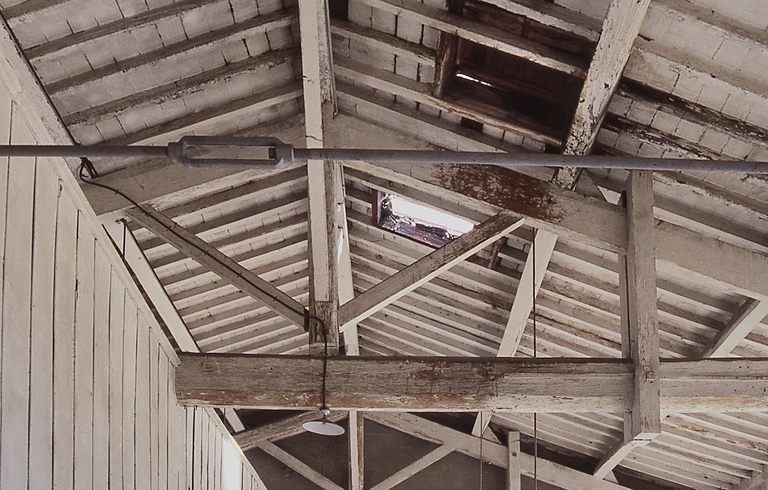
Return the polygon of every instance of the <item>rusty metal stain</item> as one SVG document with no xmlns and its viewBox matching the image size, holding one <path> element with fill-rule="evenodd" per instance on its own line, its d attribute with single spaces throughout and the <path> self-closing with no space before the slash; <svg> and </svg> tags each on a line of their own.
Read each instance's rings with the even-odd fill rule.
<svg viewBox="0 0 768 490">
<path fill-rule="evenodd" d="M 553 222 L 560 222 L 562 215 L 562 211 L 558 209 L 556 200 L 552 195 L 549 188 L 550 184 L 505 168 L 488 165 L 465 166 L 459 165 L 444 165 L 437 168 L 435 177 L 444 188 L 533 218 Z"/>
</svg>

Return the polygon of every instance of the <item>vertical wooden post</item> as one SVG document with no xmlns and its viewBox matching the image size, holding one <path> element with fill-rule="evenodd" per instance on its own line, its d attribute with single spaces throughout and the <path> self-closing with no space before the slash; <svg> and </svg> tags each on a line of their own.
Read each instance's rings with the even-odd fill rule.
<svg viewBox="0 0 768 490">
<path fill-rule="evenodd" d="M 521 470 L 519 454 L 520 456 L 520 434 L 516 431 L 510 431 L 508 435 L 508 461 L 507 484 L 507 490 L 521 490 Z"/>
<path fill-rule="evenodd" d="M 627 251 L 628 295 L 628 309 L 630 354 L 635 367 L 634 399 L 631 417 L 631 434 L 633 439 L 652 439 L 661 432 L 660 412 L 659 353 L 659 340 L 658 315 L 656 301 L 656 262 L 653 207 L 654 203 L 653 193 L 652 172 L 646 171 L 632 171 L 628 180 L 627 187 L 628 246 Z"/>
</svg>

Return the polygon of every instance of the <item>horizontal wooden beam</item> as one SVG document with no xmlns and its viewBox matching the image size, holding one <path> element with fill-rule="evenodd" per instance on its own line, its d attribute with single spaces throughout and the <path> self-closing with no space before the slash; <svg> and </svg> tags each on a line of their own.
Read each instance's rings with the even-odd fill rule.
<svg viewBox="0 0 768 490">
<path fill-rule="evenodd" d="M 346 165 L 369 175 L 414 188 L 428 195 L 450 198 L 464 205 L 489 214 L 508 209 L 525 217 L 530 225 L 601 249 L 617 252 L 626 252 L 627 220 L 625 210 L 618 206 L 573 192 L 564 190 L 553 184 L 510 170 L 492 166 L 466 166 L 443 164 L 413 164 L 406 167 L 381 163 L 374 165 L 361 162 L 347 162 Z M 656 221 L 654 232 L 656 240 L 657 268 L 667 274 L 674 273 L 696 277 L 715 288 L 760 300 L 768 300 L 768 263 L 763 255 L 701 234 L 667 222 Z"/>
<path fill-rule="evenodd" d="M 409 357 L 405 358 L 332 358 L 327 361 L 327 404 L 337 410 L 454 411 L 490 410 L 526 412 L 626 412 L 632 408 L 633 366 L 627 359 L 569 359 L 431 358 Z M 176 390 L 179 401 L 187 405 L 227 406 L 266 409 L 313 409 L 321 402 L 322 359 L 304 356 L 260 356 L 213 354 L 181 354 L 181 366 L 176 369 Z M 768 398 L 768 359 L 714 359 L 695 361 L 666 360 L 662 362 L 659 376 L 662 410 L 668 412 L 735 411 L 764 411 Z"/>
</svg>

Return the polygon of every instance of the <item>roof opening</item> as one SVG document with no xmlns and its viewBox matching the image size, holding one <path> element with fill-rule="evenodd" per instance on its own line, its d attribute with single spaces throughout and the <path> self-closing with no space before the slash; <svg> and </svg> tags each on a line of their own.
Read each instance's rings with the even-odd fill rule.
<svg viewBox="0 0 768 490">
<path fill-rule="evenodd" d="M 378 225 L 384 228 L 438 248 L 470 230 L 475 226 L 470 222 L 464 219 L 440 210 L 414 202 L 396 195 L 385 194 L 381 201 Z"/>
</svg>

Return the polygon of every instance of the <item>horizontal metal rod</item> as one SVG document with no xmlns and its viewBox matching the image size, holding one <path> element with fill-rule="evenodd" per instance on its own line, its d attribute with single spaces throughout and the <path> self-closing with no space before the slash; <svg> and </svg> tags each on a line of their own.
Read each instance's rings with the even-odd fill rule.
<svg viewBox="0 0 768 490">
<path fill-rule="evenodd" d="M 294 150 L 294 160 L 364 161 L 370 163 L 436 163 L 474 165 L 490 164 L 508 167 L 536 167 L 540 166 L 555 167 L 603 168 L 668 171 L 708 171 L 764 174 L 768 173 L 768 162 L 757 162 L 714 160 L 672 159 L 606 156 L 579 156 L 552 154 L 508 153 L 435 151 L 361 149 L 298 149 Z"/>
<path fill-rule="evenodd" d="M 567 167 L 640 170 L 721 172 L 755 174 L 768 174 L 768 162 L 756 162 L 717 160 L 671 159 L 612 156 L 577 156 L 549 154 L 472 152 L 371 149 L 329 148 L 317 149 L 296 148 L 273 138 L 245 138 L 185 137 L 178 142 L 163 146 L 65 146 L 43 145 L 0 145 L 0 157 L 68 157 L 91 158 L 164 158 L 193 167 L 214 167 L 274 169 L 284 164 L 296 161 L 318 160 L 331 161 L 362 161 L 372 163 L 437 163 L 471 165 L 490 164 L 507 167 Z M 253 147 L 269 150 L 270 158 L 249 158 L 246 152 L 242 158 L 193 157 L 187 153 L 191 147 Z"/>
<path fill-rule="evenodd" d="M 162 146 L 68 146 L 46 145 L 0 145 L 0 157 L 47 157 L 98 158 L 102 157 L 121 158 L 143 157 L 148 158 L 168 158 L 168 147 Z"/>
</svg>

